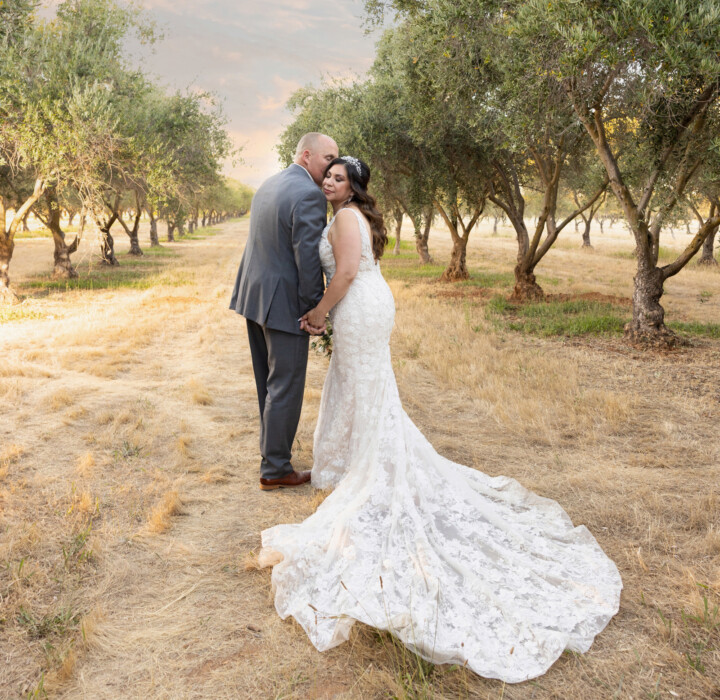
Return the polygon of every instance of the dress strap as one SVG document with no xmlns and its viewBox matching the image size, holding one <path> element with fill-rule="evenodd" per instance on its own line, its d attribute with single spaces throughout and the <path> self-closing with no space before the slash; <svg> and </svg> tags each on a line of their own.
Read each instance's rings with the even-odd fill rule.
<svg viewBox="0 0 720 700">
<path fill-rule="evenodd" d="M 365 230 L 366 238 L 372 250 L 372 239 L 370 231 L 368 229 L 364 216 L 356 209 L 352 207 L 345 207 L 339 210 L 338 213 L 344 209 L 348 209 L 352 211 L 355 215 L 358 221 L 361 232 Z"/>
</svg>

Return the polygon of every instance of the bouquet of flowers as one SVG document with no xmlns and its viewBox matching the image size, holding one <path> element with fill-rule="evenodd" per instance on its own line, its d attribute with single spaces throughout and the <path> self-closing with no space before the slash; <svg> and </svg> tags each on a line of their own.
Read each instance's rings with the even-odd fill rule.
<svg viewBox="0 0 720 700">
<path fill-rule="evenodd" d="M 320 336 L 315 336 L 311 343 L 311 348 L 317 353 L 325 356 L 329 359 L 332 354 L 332 327 L 329 320 L 326 323 L 326 331 Z"/>
</svg>

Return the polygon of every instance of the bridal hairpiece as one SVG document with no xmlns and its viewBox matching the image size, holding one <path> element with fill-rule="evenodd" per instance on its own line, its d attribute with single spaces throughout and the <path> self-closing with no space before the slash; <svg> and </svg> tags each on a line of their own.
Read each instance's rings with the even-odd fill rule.
<svg viewBox="0 0 720 700">
<path fill-rule="evenodd" d="M 362 177 L 362 170 L 360 161 L 356 158 L 352 156 L 342 156 L 341 159 L 347 163 L 353 165 L 356 170 L 358 175 Z"/>
</svg>

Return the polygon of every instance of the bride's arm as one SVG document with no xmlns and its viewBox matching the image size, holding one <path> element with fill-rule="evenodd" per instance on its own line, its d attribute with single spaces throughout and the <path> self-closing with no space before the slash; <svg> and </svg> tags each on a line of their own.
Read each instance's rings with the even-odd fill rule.
<svg viewBox="0 0 720 700">
<path fill-rule="evenodd" d="M 358 271 L 361 257 L 361 233 L 356 216 L 351 211 L 340 211 L 336 217 L 331 233 L 331 243 L 336 264 L 336 271 L 320 303 L 303 317 L 311 326 L 320 327 L 324 325 L 326 315 L 346 294 Z"/>
</svg>

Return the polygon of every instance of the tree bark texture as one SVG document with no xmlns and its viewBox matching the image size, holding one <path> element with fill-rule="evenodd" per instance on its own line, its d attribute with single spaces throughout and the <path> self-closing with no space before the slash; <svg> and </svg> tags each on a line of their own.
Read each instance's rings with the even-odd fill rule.
<svg viewBox="0 0 720 700">
<path fill-rule="evenodd" d="M 714 244 L 718 229 L 717 228 L 706 237 L 702 247 L 702 253 L 698 263 L 699 265 L 718 266 L 718 262 L 714 256 Z"/>
<path fill-rule="evenodd" d="M 154 216 L 152 212 L 149 213 L 150 221 L 150 241 L 151 247 L 157 247 L 160 245 L 159 241 L 157 224 L 157 220 Z"/>
<path fill-rule="evenodd" d="M 416 246 L 416 250 L 419 256 L 421 264 L 431 264 L 434 262 L 432 257 L 429 252 L 429 248 L 428 241 L 433 218 L 432 208 L 424 217 L 424 223 L 422 232 L 418 229 L 415 230 Z"/>
<path fill-rule="evenodd" d="M 13 240 L 4 235 L 0 235 L 0 304 L 15 303 L 19 300 L 10 288 L 9 267 L 13 252 L 14 244 Z"/>
<path fill-rule="evenodd" d="M 114 266 L 118 266 L 119 262 L 116 257 L 114 251 L 114 240 L 112 235 L 110 232 L 110 225 L 100 228 L 101 239 L 100 243 L 101 253 L 101 263 L 105 265 Z"/>
<path fill-rule="evenodd" d="M 450 263 L 441 276 L 441 281 L 454 282 L 469 279 L 470 275 L 466 263 L 466 254 L 467 240 L 461 237 L 453 238 L 453 249 L 451 256 Z"/>
<path fill-rule="evenodd" d="M 584 221 L 584 227 L 582 237 L 582 248 L 592 248 L 590 237 L 590 232 L 592 221 L 593 220 L 589 218 Z"/>
<path fill-rule="evenodd" d="M 633 318 L 625 327 L 625 336 L 631 343 L 644 346 L 673 347 L 679 344 L 679 338 L 664 325 L 664 309 L 659 303 L 664 291 L 664 279 L 663 271 L 659 268 L 639 264 L 634 280 L 633 303 Z"/>
<path fill-rule="evenodd" d="M 400 255 L 401 234 L 401 230 L 403 219 L 403 214 L 402 210 L 399 211 L 396 209 L 393 214 L 395 222 L 395 242 L 393 250 L 393 255 Z"/>
<path fill-rule="evenodd" d="M 544 291 L 537 282 L 533 271 L 528 271 L 523 265 L 519 264 L 514 268 L 515 280 L 515 285 L 510 300 L 518 302 L 539 301 L 544 299 Z"/>
</svg>

